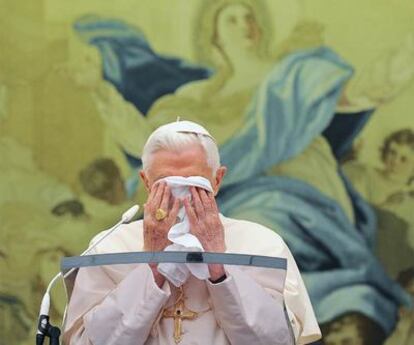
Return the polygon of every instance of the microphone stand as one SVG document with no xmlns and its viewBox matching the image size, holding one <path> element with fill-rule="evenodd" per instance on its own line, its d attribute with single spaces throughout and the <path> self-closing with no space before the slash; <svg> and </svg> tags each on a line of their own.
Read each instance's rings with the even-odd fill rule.
<svg viewBox="0 0 414 345">
<path fill-rule="evenodd" d="M 50 291 L 59 277 L 64 279 L 74 271 L 73 268 L 64 275 L 60 272 L 51 280 L 43 297 L 40 308 L 37 332 L 36 337 L 36 345 L 43 345 L 46 337 L 50 339 L 49 345 L 60 345 L 60 339 L 61 330 L 56 326 L 51 325 L 49 320 L 50 300 Z M 111 234 L 121 225 L 130 221 L 139 210 L 139 205 L 134 205 L 123 214 L 120 221 L 111 228 L 100 238 L 83 252 L 80 256 L 86 255 L 94 248 Z"/>
<path fill-rule="evenodd" d="M 49 344 L 52 345 L 59 345 L 60 343 L 60 336 L 61 332 L 59 328 L 50 324 L 48 315 L 40 315 L 38 325 L 38 331 L 36 335 L 36 345 L 43 345 L 45 337 L 51 338 Z"/>
</svg>

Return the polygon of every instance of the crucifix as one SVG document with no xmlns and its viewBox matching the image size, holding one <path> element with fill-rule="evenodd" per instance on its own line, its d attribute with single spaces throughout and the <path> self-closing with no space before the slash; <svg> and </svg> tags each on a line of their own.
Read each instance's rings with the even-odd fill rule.
<svg viewBox="0 0 414 345">
<path fill-rule="evenodd" d="M 164 309 L 162 315 L 165 318 L 174 318 L 174 335 L 173 335 L 176 345 L 182 340 L 182 320 L 192 320 L 198 317 L 198 313 L 190 310 L 186 308 L 184 301 L 184 293 L 182 287 L 180 287 L 180 294 L 177 299 L 176 303 L 174 304 L 173 308 L 169 309 Z"/>
</svg>

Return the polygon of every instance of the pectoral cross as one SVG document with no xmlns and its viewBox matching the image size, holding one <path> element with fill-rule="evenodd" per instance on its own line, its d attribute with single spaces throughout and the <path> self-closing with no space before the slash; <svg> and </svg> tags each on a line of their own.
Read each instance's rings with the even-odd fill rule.
<svg viewBox="0 0 414 345">
<path fill-rule="evenodd" d="M 184 293 L 181 287 L 180 289 L 180 294 L 177 300 L 172 309 L 164 309 L 162 316 L 165 318 L 174 318 L 174 335 L 173 335 L 176 345 L 182 340 L 182 320 L 192 320 L 198 317 L 198 313 L 185 308 L 184 297 Z"/>
</svg>

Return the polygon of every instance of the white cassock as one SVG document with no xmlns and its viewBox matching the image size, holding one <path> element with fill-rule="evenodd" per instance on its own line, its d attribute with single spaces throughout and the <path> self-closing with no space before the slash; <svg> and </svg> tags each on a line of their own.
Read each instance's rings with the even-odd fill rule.
<svg viewBox="0 0 414 345">
<path fill-rule="evenodd" d="M 281 257 L 286 258 L 288 262 L 286 280 L 284 287 L 275 278 L 270 268 L 265 270 L 239 266 L 225 266 L 227 277 L 224 281 L 214 284 L 207 280 L 198 280 L 192 275 L 183 286 L 185 310 L 189 310 L 197 313 L 197 317 L 181 320 L 182 335 L 179 345 L 199 344 L 232 345 L 273 344 L 290 345 L 292 330 L 297 344 L 306 344 L 319 339 L 321 334 L 305 287 L 296 264 L 286 244 L 277 234 L 265 227 L 255 223 L 227 218 L 220 215 L 225 231 L 226 252 Z M 108 345 L 112 344 L 127 345 L 159 345 L 176 344 L 174 339 L 175 321 L 163 313 L 176 305 L 180 290 L 166 280 L 162 288 L 157 287 L 148 264 L 138 265 L 118 265 L 94 267 L 79 270 L 68 308 L 63 338 L 65 345 Z M 143 251 L 143 222 L 140 220 L 123 226 L 95 248 L 93 254 Z M 287 307 L 291 330 L 286 321 L 283 298 Z"/>
</svg>

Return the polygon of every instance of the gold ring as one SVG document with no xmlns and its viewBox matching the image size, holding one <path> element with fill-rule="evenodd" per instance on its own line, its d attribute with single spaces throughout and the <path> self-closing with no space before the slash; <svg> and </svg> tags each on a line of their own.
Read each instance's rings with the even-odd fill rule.
<svg viewBox="0 0 414 345">
<path fill-rule="evenodd" d="M 156 211 L 155 216 L 156 220 L 159 221 L 160 221 L 166 218 L 167 216 L 167 212 L 163 209 L 162 208 L 158 208 Z"/>
</svg>

